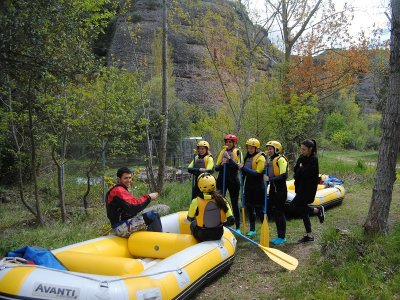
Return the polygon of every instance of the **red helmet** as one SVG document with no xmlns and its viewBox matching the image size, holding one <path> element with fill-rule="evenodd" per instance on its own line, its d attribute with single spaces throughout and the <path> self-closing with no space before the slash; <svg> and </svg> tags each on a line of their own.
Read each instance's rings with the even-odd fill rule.
<svg viewBox="0 0 400 300">
<path fill-rule="evenodd" d="M 235 135 L 231 134 L 227 134 L 224 138 L 224 140 L 230 140 L 234 142 L 235 143 L 239 142 L 238 141 L 238 139 Z"/>
</svg>

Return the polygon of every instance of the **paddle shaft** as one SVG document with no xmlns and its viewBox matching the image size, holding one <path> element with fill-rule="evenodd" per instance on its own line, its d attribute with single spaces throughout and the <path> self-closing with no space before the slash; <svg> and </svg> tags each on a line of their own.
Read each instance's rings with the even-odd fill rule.
<svg viewBox="0 0 400 300">
<path fill-rule="evenodd" d="M 224 163 L 223 166 L 223 175 L 222 190 L 222 194 L 224 198 L 226 195 L 226 163 Z"/>
</svg>

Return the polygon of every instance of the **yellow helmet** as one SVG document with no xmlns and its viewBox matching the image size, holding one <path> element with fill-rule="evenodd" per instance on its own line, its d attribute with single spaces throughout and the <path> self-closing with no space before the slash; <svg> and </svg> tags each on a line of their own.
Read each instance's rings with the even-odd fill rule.
<svg viewBox="0 0 400 300">
<path fill-rule="evenodd" d="M 254 138 L 251 138 L 246 141 L 246 145 L 253 146 L 257 148 L 257 149 L 260 148 L 260 144 L 259 140 L 258 140 Z"/>
<path fill-rule="evenodd" d="M 203 141 L 199 141 L 197 144 L 197 147 L 207 147 L 205 148 L 210 149 L 209 143 L 207 141 L 201 140 Z"/>
<path fill-rule="evenodd" d="M 276 153 L 281 154 L 282 154 L 283 150 L 281 143 L 280 143 L 277 141 L 269 141 L 266 143 L 266 147 L 269 146 L 270 146 L 274 148 Z"/>
<path fill-rule="evenodd" d="M 216 186 L 216 182 L 215 177 L 208 173 L 202 173 L 198 178 L 197 180 L 197 184 L 199 188 L 200 191 L 204 193 L 209 193 L 215 190 Z"/>
</svg>

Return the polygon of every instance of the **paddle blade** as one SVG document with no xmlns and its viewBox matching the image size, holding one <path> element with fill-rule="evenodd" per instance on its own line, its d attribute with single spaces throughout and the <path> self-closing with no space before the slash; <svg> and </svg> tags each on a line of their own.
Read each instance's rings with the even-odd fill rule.
<svg viewBox="0 0 400 300">
<path fill-rule="evenodd" d="M 264 218 L 263 222 L 261 226 L 260 241 L 260 245 L 265 247 L 269 247 L 269 238 L 270 236 L 269 227 L 266 214 L 264 214 Z"/>
<path fill-rule="evenodd" d="M 241 209 L 241 227 L 240 225 L 241 232 L 245 234 L 247 229 L 245 228 L 247 227 L 246 224 L 246 218 L 245 209 L 243 206 Z"/>
<path fill-rule="evenodd" d="M 285 268 L 289 270 L 294 270 L 296 269 L 298 265 L 298 261 L 296 258 L 289 255 L 279 250 L 274 248 L 270 248 L 259 245 L 260 248 L 267 254 L 269 258 L 278 264 Z"/>
</svg>

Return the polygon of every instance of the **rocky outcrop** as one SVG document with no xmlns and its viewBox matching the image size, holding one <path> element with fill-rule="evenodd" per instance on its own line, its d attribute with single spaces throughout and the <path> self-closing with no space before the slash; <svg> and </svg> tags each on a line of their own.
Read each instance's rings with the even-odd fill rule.
<svg viewBox="0 0 400 300">
<path fill-rule="evenodd" d="M 154 64 L 152 60 L 152 44 L 156 31 L 161 29 L 162 23 L 162 0 L 138 0 L 133 2 L 128 14 L 129 18 L 124 15 L 120 14 L 116 23 L 114 36 L 113 36 L 109 51 L 108 60 L 109 65 L 116 65 L 123 66 L 129 70 L 142 69 L 144 65 L 148 77 L 151 74 Z M 177 96 L 181 99 L 189 102 L 198 104 L 208 110 L 212 110 L 217 107 L 224 100 L 224 94 L 217 74 L 214 68 L 205 63 L 205 59 L 210 56 L 205 46 L 199 42 L 182 34 L 175 33 L 173 30 L 168 30 L 168 37 L 169 43 L 172 47 L 173 74 L 175 77 L 175 88 Z M 234 9 L 227 1 L 215 0 L 201 1 L 204 8 L 212 6 L 213 11 L 230 9 Z M 270 66 L 271 60 L 266 56 L 261 58 L 258 67 L 260 71 L 266 72 Z M 129 27 L 140 26 L 140 32 L 133 38 L 137 40 L 134 42 Z M 229 78 L 225 81 L 229 86 Z M 181 24 L 184 29 L 184 24 Z"/>
</svg>

